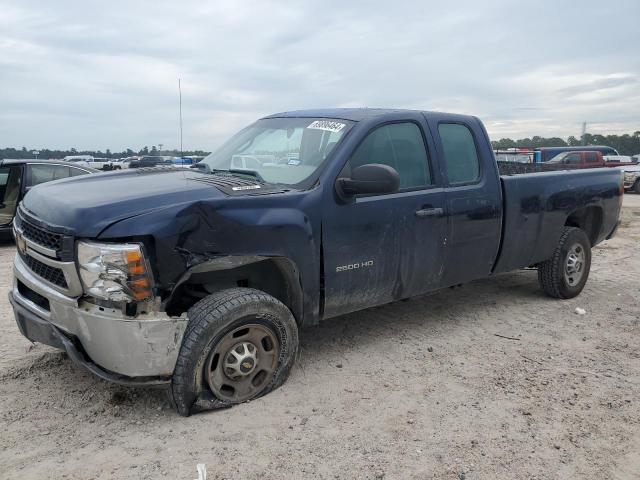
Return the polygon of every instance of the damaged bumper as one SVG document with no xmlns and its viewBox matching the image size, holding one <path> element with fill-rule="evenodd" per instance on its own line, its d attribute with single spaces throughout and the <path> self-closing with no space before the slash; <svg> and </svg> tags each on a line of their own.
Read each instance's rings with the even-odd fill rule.
<svg viewBox="0 0 640 480">
<path fill-rule="evenodd" d="M 21 333 L 30 340 L 50 345 L 65 350 L 73 361 L 103 379 L 122 384 L 137 385 L 148 385 L 168 383 L 173 372 L 187 320 L 186 316 L 175 318 L 159 312 L 140 315 L 134 318 L 126 317 L 122 312 L 79 301 L 65 295 L 50 287 L 31 271 L 17 254 L 14 264 L 14 284 L 9 296 Z"/>
</svg>

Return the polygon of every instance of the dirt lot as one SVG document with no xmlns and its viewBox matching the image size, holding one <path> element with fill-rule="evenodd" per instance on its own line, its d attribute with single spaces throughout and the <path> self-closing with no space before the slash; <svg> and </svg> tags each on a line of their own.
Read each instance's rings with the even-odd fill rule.
<svg viewBox="0 0 640 480">
<path fill-rule="evenodd" d="M 107 384 L 74 367 L 63 353 L 42 345 L 31 346 L 18 332 L 7 300 L 14 249 L 10 244 L 0 248 L 0 477 L 11 479 L 54 478 L 167 478 L 196 479 L 196 463 L 206 463 L 209 478 L 445 478 L 457 479 L 532 478 L 640 478 L 640 213 L 640 196 L 626 195 L 623 224 L 618 236 L 595 249 L 590 280 L 581 296 L 565 302 L 546 298 L 537 287 L 536 271 L 522 271 L 336 319 L 302 333 L 301 357 L 286 386 L 262 399 L 227 410 L 181 418 L 170 409 L 162 391 L 123 388 Z M 573 313 L 578 306 L 586 310 L 585 316 Z"/>
</svg>

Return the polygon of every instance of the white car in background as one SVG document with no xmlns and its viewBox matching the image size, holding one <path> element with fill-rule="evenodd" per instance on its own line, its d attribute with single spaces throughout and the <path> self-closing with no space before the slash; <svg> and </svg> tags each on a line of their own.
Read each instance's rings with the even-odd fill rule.
<svg viewBox="0 0 640 480">
<path fill-rule="evenodd" d="M 104 171 L 112 169 L 112 160 L 107 158 L 94 157 L 90 155 L 78 155 L 74 156 L 67 156 L 62 160 L 73 163 L 78 166 L 82 167 L 86 167 Z"/>
<path fill-rule="evenodd" d="M 129 168 L 129 164 L 130 158 L 121 158 L 117 159 L 112 159 L 111 162 L 111 170 L 119 170 Z"/>
<path fill-rule="evenodd" d="M 75 155 L 73 156 L 66 156 L 62 159 L 67 162 L 70 162 L 80 167 L 92 167 L 93 161 L 94 161 L 94 157 L 90 155 Z"/>
<path fill-rule="evenodd" d="M 624 173 L 624 188 L 637 194 L 640 194 L 640 165 L 636 164 L 628 166 L 619 167 Z"/>
</svg>

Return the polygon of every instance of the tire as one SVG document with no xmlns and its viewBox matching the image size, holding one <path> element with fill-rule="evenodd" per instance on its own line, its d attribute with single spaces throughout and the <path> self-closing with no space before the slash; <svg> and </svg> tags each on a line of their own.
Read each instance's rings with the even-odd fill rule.
<svg viewBox="0 0 640 480">
<path fill-rule="evenodd" d="M 296 322 L 290 310 L 277 299 L 261 291 L 248 288 L 233 288 L 210 295 L 195 304 L 188 312 L 189 321 L 184 334 L 171 385 L 171 396 L 179 414 L 185 416 L 202 411 L 228 407 L 263 396 L 282 385 L 287 378 L 293 365 L 298 346 L 298 331 Z M 250 371 L 240 371 L 245 365 L 249 365 Z"/>
<path fill-rule="evenodd" d="M 541 287 L 546 294 L 554 298 L 567 299 L 575 297 L 582 291 L 588 278 L 591 262 L 591 244 L 585 232 L 579 228 L 571 227 L 564 227 L 557 246 L 552 257 L 538 265 L 538 280 Z"/>
<path fill-rule="evenodd" d="M 640 180 L 636 180 L 636 181 L 633 187 L 633 192 L 636 194 L 640 194 Z"/>
</svg>

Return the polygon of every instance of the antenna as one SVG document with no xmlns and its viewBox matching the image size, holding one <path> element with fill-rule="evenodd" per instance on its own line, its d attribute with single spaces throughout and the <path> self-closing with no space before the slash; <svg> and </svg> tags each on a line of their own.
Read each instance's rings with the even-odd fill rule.
<svg viewBox="0 0 640 480">
<path fill-rule="evenodd" d="M 179 98 L 179 116 L 180 138 L 180 153 L 181 159 L 183 156 L 183 131 L 182 110 L 182 106 L 181 85 L 181 80 L 182 79 L 178 78 Z"/>
</svg>

